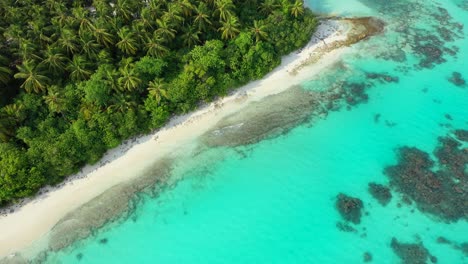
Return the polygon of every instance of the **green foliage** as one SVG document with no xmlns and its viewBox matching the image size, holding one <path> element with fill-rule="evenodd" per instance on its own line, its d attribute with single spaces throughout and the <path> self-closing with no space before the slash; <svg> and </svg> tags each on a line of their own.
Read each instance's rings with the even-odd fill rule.
<svg viewBox="0 0 468 264">
<path fill-rule="evenodd" d="M 307 43 L 316 27 L 316 21 L 310 10 L 305 9 L 301 0 L 260 0 L 256 1 L 208 0 L 178 0 L 174 1 L 154 0 L 143 1 L 117 0 L 111 6 L 108 1 L 68 1 L 34 0 L 20 1 L 0 0 L 0 97 L 0 206 L 33 194 L 45 184 L 56 184 L 86 164 L 97 162 L 108 149 L 118 146 L 125 139 L 162 127 L 172 115 L 193 110 L 201 103 L 210 101 L 251 80 L 261 78 L 279 64 L 281 56 L 303 46 Z"/>
</svg>

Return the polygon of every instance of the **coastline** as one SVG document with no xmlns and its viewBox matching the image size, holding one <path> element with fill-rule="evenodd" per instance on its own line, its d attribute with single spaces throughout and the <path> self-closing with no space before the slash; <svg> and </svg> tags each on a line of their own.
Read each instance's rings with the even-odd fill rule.
<svg viewBox="0 0 468 264">
<path fill-rule="evenodd" d="M 346 21 L 342 22 L 331 20 L 327 20 L 321 24 L 309 43 L 303 49 L 282 58 L 281 64 L 261 80 L 254 81 L 238 89 L 232 94 L 217 101 L 207 105 L 192 113 L 174 118 L 163 128 L 152 134 L 127 141 L 122 145 L 108 152 L 97 165 L 87 166 L 79 173 L 70 177 L 56 188 L 51 188 L 31 200 L 27 201 L 13 212 L 6 215 L 0 216 L 0 231 L 3 235 L 0 239 L 0 257 L 7 256 L 26 248 L 43 236 L 68 214 L 97 197 L 107 190 L 117 185 L 134 179 L 143 174 L 147 168 L 162 158 L 173 156 L 186 151 L 198 137 L 210 129 L 220 120 L 228 115 L 240 110 L 250 103 L 283 91 L 289 88 L 315 76 L 324 69 L 338 62 L 345 51 L 347 40 L 351 39 L 350 32 L 353 28 L 353 24 Z M 309 61 L 311 56 L 317 57 L 313 64 Z M 344 43 L 339 45 L 330 45 L 337 42 Z M 334 46 L 330 50 L 327 46 Z"/>
</svg>

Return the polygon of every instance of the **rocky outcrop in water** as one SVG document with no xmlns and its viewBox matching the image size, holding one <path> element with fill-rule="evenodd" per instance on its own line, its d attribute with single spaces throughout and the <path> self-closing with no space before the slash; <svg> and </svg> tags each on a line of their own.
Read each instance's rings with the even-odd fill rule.
<svg viewBox="0 0 468 264">
<path fill-rule="evenodd" d="M 466 85 L 466 81 L 461 74 L 462 73 L 457 72 L 453 72 L 450 78 L 448 79 L 449 81 L 450 82 L 456 86 L 461 87 L 465 87 Z"/>
<path fill-rule="evenodd" d="M 382 205 L 385 206 L 389 203 L 392 197 L 392 195 L 389 188 L 383 185 L 375 183 L 369 183 L 368 188 L 369 193 Z"/>
<path fill-rule="evenodd" d="M 337 195 L 336 202 L 336 207 L 343 219 L 347 221 L 351 222 L 355 224 L 359 224 L 361 222 L 361 218 L 363 206 L 363 202 L 358 198 L 352 197 L 342 193 L 341 193 Z"/>
<path fill-rule="evenodd" d="M 432 263 L 437 263 L 437 258 L 431 255 L 427 249 L 426 249 L 422 243 L 403 243 L 399 242 L 396 238 L 392 238 L 391 243 L 391 247 L 393 251 L 401 260 L 403 264 L 425 264 L 429 261 Z"/>
<path fill-rule="evenodd" d="M 132 211 L 132 206 L 131 202 L 136 193 L 152 187 L 156 188 L 158 184 L 164 184 L 169 174 L 171 164 L 171 160 L 163 160 L 158 162 L 142 176 L 139 177 L 132 181 L 120 184 L 111 188 L 94 199 L 68 214 L 56 224 L 49 234 L 49 249 L 55 251 L 62 249 L 70 245 L 77 240 L 85 238 L 91 235 L 93 230 L 102 227 L 107 223 L 124 216 Z M 99 241 L 103 244 L 107 243 L 108 239 L 102 239 Z"/>
</svg>

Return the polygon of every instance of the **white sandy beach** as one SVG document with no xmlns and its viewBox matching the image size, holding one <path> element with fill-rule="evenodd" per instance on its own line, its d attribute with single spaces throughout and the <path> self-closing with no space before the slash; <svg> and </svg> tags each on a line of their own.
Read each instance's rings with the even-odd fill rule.
<svg viewBox="0 0 468 264">
<path fill-rule="evenodd" d="M 336 63 L 347 48 L 336 49 L 326 54 L 317 62 L 302 69 L 296 75 L 291 73 L 319 49 L 332 42 L 345 39 L 347 34 L 348 26 L 336 21 L 327 21 L 320 26 L 316 34 L 308 45 L 300 51 L 284 57 L 280 66 L 261 80 L 255 81 L 239 89 L 233 94 L 208 105 L 193 113 L 175 118 L 162 129 L 153 134 L 128 141 L 121 146 L 108 152 L 99 164 L 85 167 L 81 173 L 70 177 L 68 181 L 57 188 L 51 189 L 20 207 L 12 213 L 0 216 L 0 258 L 14 253 L 26 248 L 45 234 L 66 214 L 84 204 L 115 185 L 139 176 L 147 168 L 160 158 L 171 155 L 187 146 L 214 125 L 222 118 L 245 107 L 248 103 L 262 99 L 269 95 L 278 93 L 305 80 L 310 79 L 324 69 Z"/>
</svg>

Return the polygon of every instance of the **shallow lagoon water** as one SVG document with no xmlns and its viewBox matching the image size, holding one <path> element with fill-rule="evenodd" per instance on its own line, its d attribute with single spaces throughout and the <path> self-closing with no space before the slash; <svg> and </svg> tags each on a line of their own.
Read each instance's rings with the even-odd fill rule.
<svg viewBox="0 0 468 264">
<path fill-rule="evenodd" d="M 406 205 L 399 194 L 394 191 L 391 203 L 384 207 L 368 194 L 368 182 L 389 183 L 383 168 L 397 163 L 396 148 L 404 146 L 415 146 L 431 154 L 438 143 L 438 137 L 447 135 L 454 129 L 468 129 L 468 87 L 459 87 L 447 81 L 455 70 L 468 79 L 468 24 L 468 13 L 465 0 L 452 1 L 446 0 L 433 1 L 309 0 L 309 4 L 317 10 L 345 15 L 383 15 L 388 24 L 386 33 L 353 47 L 354 51 L 347 54 L 339 67 L 323 74 L 322 78 L 303 83 L 303 88 L 310 90 L 325 90 L 342 81 L 366 84 L 368 100 L 349 107 L 343 103 L 339 110 L 329 112 L 326 117 L 314 118 L 296 127 L 287 133 L 246 146 L 210 148 L 190 158 L 190 162 L 180 161 L 172 174 L 179 179 L 175 186 L 162 192 L 156 197 L 141 193 L 135 211 L 128 217 L 107 225 L 92 236 L 61 251 L 48 254 L 47 263 L 333 263 L 363 263 L 363 253 L 370 252 L 374 263 L 400 263 L 390 245 L 392 237 L 407 243 L 422 243 L 440 263 L 468 263 L 468 257 L 450 245 L 437 243 L 437 237 L 442 236 L 458 244 L 468 241 L 468 223 L 466 218 L 448 224 L 434 216 L 419 211 L 414 204 Z M 457 46 L 460 50 L 453 56 L 447 50 L 442 57 L 447 61 L 422 67 L 418 64 L 425 58 L 414 51 L 420 45 L 426 45 L 412 40 L 414 29 L 432 29 L 430 25 L 440 23 L 425 11 L 438 11 L 438 7 L 446 8 L 452 18 L 451 22 L 465 24 L 460 36 L 444 46 Z M 335 207 L 336 195 L 341 192 L 362 199 L 365 210 L 359 225 L 350 224 L 356 232 L 343 232 L 335 225 L 342 220 Z M 399 78 L 397 83 L 368 78 L 367 72 L 382 73 Z M 405 16 L 410 11 L 415 17 Z"/>
</svg>

